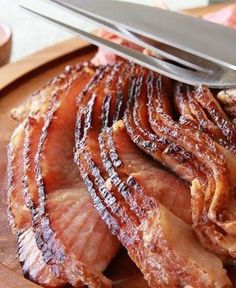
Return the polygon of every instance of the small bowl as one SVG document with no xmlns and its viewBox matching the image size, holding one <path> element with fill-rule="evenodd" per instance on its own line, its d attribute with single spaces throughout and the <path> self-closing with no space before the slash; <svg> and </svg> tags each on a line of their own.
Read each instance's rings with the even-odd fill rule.
<svg viewBox="0 0 236 288">
<path fill-rule="evenodd" d="M 11 30 L 8 25 L 4 24 L 5 23 L 0 23 L 0 66 L 2 66 L 7 63 L 9 62 L 11 54 L 12 44 L 12 34 Z"/>
</svg>

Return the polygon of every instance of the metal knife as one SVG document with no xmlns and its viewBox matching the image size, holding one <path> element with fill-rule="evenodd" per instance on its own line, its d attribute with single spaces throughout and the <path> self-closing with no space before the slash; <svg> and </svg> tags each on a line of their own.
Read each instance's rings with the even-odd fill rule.
<svg viewBox="0 0 236 288">
<path fill-rule="evenodd" d="M 104 19 L 111 24 L 122 27 L 131 31 L 145 36 L 165 44 L 172 46 L 201 57 L 234 70 L 236 70 L 236 55 L 235 51 L 236 41 L 236 30 L 231 28 L 227 28 L 221 25 L 208 22 L 207 21 L 183 14 L 157 8 L 150 7 L 139 4 L 108 0 L 51 0 L 52 2 L 59 3 L 79 11 L 84 11 L 99 18 Z"/>
</svg>

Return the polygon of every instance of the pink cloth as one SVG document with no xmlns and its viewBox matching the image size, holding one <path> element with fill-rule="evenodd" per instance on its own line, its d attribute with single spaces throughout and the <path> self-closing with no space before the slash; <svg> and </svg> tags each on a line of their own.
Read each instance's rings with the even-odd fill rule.
<svg viewBox="0 0 236 288">
<path fill-rule="evenodd" d="M 236 4 L 234 4 L 213 13 L 210 13 L 204 16 L 203 19 L 216 23 L 224 25 L 228 27 L 236 28 Z"/>
</svg>

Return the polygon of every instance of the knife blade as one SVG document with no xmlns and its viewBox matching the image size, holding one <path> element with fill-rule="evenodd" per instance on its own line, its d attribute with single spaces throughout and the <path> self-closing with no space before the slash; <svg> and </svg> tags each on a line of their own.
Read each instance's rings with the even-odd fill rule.
<svg viewBox="0 0 236 288">
<path fill-rule="evenodd" d="M 236 70 L 236 53 L 233 51 L 236 44 L 236 30 L 190 16 L 162 9 L 149 7 L 144 5 L 110 0 L 88 0 L 84 1 L 78 0 L 50 0 L 53 2 L 59 3 L 79 11 L 88 12 L 91 16 L 96 15 L 99 19 L 104 19 L 112 25 L 120 26 L 133 32 L 138 33 L 144 36 L 193 54 L 234 70 Z"/>
</svg>

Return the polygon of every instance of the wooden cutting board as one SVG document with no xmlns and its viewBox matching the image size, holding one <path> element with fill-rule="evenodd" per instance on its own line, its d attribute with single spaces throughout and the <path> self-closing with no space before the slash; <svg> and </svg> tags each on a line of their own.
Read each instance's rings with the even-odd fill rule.
<svg viewBox="0 0 236 288">
<path fill-rule="evenodd" d="M 12 132 L 18 123 L 10 117 L 10 111 L 36 90 L 42 86 L 45 82 L 62 72 L 65 66 L 90 60 L 96 51 L 96 47 L 92 46 L 78 38 L 73 38 L 38 52 L 19 61 L 0 68 L 0 164 L 0 258 L 0 288 L 29 288 L 40 287 L 21 277 L 21 271 L 17 255 L 17 247 L 15 238 L 8 226 L 6 208 L 7 210 L 6 193 L 6 167 L 7 163 L 6 154 L 6 147 Z M 109 275 L 113 280 L 126 278 L 127 280 L 115 287 L 120 288 L 143 288 L 148 287 L 138 270 L 123 251 L 111 264 L 107 272 L 108 277 Z M 205 8 L 194 9 L 187 12 L 196 16 L 201 16 L 209 12 L 215 11 L 225 5 L 220 4 Z"/>
</svg>

